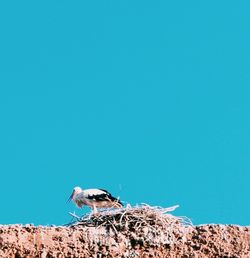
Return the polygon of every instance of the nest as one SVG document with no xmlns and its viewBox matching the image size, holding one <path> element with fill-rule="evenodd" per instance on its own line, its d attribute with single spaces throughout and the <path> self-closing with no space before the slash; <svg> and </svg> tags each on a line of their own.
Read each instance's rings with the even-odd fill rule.
<svg viewBox="0 0 250 258">
<path fill-rule="evenodd" d="M 130 239 L 134 239 L 136 243 L 141 242 L 145 245 L 145 241 L 150 244 L 154 243 L 169 244 L 178 242 L 185 234 L 185 230 L 187 226 L 192 225 L 190 220 L 185 217 L 178 217 L 174 216 L 169 213 L 180 207 L 177 205 L 172 207 L 164 208 L 156 206 L 143 205 L 145 204 L 134 207 L 129 206 L 128 204 L 126 208 L 103 210 L 95 214 L 88 214 L 82 217 L 78 217 L 71 213 L 75 220 L 66 226 L 73 227 L 95 227 L 97 233 L 99 229 L 105 229 L 108 235 L 114 235 L 118 236 L 120 234 L 129 235 Z"/>
</svg>

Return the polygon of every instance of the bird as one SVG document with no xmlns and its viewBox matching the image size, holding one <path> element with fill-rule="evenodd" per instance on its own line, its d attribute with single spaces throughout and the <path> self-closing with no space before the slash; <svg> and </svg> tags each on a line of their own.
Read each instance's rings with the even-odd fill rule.
<svg viewBox="0 0 250 258">
<path fill-rule="evenodd" d="M 73 190 L 68 200 L 68 202 L 73 201 L 76 205 L 77 207 L 81 208 L 85 205 L 90 207 L 95 215 L 97 212 L 97 208 L 122 208 L 123 206 L 122 202 L 118 199 L 114 197 L 107 191 L 103 189 L 86 189 L 84 190 L 80 188 L 82 187 L 76 186 Z"/>
</svg>

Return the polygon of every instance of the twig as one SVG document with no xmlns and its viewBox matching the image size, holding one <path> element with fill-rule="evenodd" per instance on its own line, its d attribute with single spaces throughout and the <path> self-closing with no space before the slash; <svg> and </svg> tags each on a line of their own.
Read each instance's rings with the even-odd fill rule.
<svg viewBox="0 0 250 258">
<path fill-rule="evenodd" d="M 78 216 L 74 213 L 69 212 L 70 215 L 80 221 L 81 219 L 82 218 Z"/>
</svg>

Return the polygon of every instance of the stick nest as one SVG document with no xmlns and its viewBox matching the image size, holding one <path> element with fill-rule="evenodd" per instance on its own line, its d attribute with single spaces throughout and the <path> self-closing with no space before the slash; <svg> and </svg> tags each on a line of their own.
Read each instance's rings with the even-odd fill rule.
<svg viewBox="0 0 250 258">
<path fill-rule="evenodd" d="M 170 214 L 169 212 L 174 211 L 179 205 L 167 208 L 163 208 L 158 206 L 141 205 L 134 207 L 129 206 L 119 209 L 103 210 L 96 214 L 88 214 L 82 217 L 78 217 L 73 214 L 70 214 L 77 220 L 67 225 L 70 227 L 78 227 L 82 226 L 87 227 L 95 227 L 96 230 L 101 229 L 105 229 L 109 234 L 119 235 L 120 233 L 129 235 L 137 241 L 135 242 L 142 241 L 143 243 L 146 241 L 151 243 L 158 242 L 168 244 L 178 242 L 184 235 L 188 226 L 192 225 L 190 220 L 184 217 L 177 217 Z"/>
</svg>

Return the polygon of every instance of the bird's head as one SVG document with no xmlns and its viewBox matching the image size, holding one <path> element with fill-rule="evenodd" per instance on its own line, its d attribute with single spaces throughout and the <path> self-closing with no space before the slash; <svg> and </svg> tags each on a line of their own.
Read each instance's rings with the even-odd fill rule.
<svg viewBox="0 0 250 258">
<path fill-rule="evenodd" d="M 71 195 L 70 196 L 68 200 L 69 203 L 72 199 L 74 199 L 76 195 L 80 193 L 82 190 L 81 188 L 77 186 L 78 187 L 74 187 L 74 188 Z"/>
</svg>

